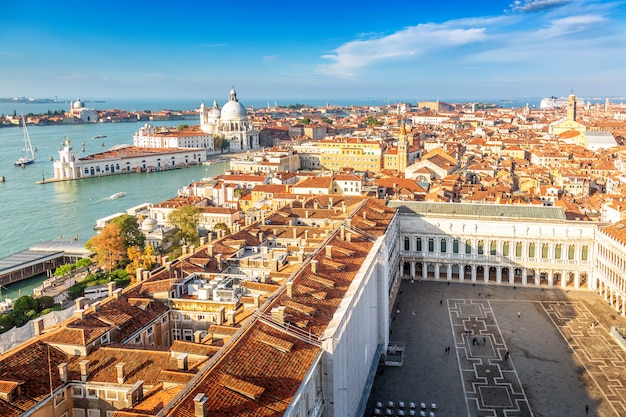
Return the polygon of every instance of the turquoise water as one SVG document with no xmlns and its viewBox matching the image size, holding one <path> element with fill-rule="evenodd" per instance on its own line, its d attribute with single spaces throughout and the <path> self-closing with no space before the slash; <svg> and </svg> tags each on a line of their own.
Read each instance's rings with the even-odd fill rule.
<svg viewBox="0 0 626 417">
<path fill-rule="evenodd" d="M 193 181 L 223 173 L 228 163 L 193 166 L 183 169 L 160 172 L 139 174 L 135 173 L 57 183 L 36 184 L 44 178 L 53 178 L 53 164 L 50 160 L 50 155 L 58 160 L 58 151 L 64 138 L 68 137 L 75 149 L 80 150 L 84 142 L 84 152 L 79 152 L 80 156 L 101 152 L 116 144 L 132 142 L 132 136 L 143 123 L 121 123 L 116 124 L 105 124 L 28 127 L 32 145 L 37 148 L 36 162 L 23 168 L 14 166 L 13 162 L 20 156 L 23 140 L 22 129 L 17 127 L 0 128 L 0 176 L 5 176 L 6 182 L 0 182 L 0 258 L 24 250 L 40 241 L 55 239 L 67 240 L 77 237 L 81 240 L 86 240 L 93 236 L 93 227 L 98 219 L 144 203 L 157 203 L 176 196 L 178 190 Z M 198 121 L 153 122 L 154 125 L 176 125 L 181 123 L 194 124 Z M 112 194 L 125 191 L 125 198 L 109 199 Z M 94 139 L 93 135 L 106 135 L 105 138 Z"/>
</svg>

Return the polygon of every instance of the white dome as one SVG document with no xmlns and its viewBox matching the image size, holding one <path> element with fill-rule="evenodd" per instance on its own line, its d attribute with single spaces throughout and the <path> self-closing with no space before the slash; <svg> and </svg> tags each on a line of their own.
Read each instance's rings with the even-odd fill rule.
<svg viewBox="0 0 626 417">
<path fill-rule="evenodd" d="M 230 101 L 225 104 L 221 110 L 221 120 L 239 120 L 247 118 L 247 112 L 245 108 L 242 104 L 237 101 Z"/>
<path fill-rule="evenodd" d="M 235 120 L 247 120 L 247 112 L 244 106 L 238 101 L 235 89 L 233 87 L 230 92 L 229 101 L 222 107 L 221 114 L 221 119 L 226 121 Z"/>
<path fill-rule="evenodd" d="M 148 217 L 141 223 L 141 229 L 144 231 L 150 231 L 154 230 L 157 226 L 158 225 L 157 221 L 154 218 Z"/>
<path fill-rule="evenodd" d="M 77 109 L 83 108 L 84 107 L 84 103 L 79 98 L 72 104 L 72 108 Z"/>
<path fill-rule="evenodd" d="M 218 106 L 216 101 L 214 99 L 213 105 L 209 111 L 208 112 L 209 117 L 215 119 L 219 119 L 221 114 L 221 111 Z"/>
</svg>

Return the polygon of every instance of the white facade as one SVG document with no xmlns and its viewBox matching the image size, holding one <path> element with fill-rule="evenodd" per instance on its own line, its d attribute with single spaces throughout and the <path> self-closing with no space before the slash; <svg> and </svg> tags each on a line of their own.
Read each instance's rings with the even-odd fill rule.
<svg viewBox="0 0 626 417">
<path fill-rule="evenodd" d="M 73 149 L 69 140 L 59 152 L 59 159 L 54 161 L 53 167 L 54 171 L 54 180 L 70 180 L 141 171 L 141 172 L 158 171 L 179 168 L 189 165 L 203 163 L 206 159 L 206 150 L 193 148 L 185 149 L 180 148 L 164 150 L 159 152 L 129 146 L 113 148 L 105 152 L 80 158 L 77 151 Z"/>
<path fill-rule="evenodd" d="M 155 127 L 150 124 L 146 124 L 133 135 L 133 144 L 138 147 L 166 149 L 169 148 L 202 148 L 206 149 L 207 154 L 215 154 L 220 152 L 215 150 L 213 135 L 202 131 L 193 131 L 187 130 L 174 132 L 165 127 Z"/>
<path fill-rule="evenodd" d="M 596 237 L 596 253 L 595 266 L 594 270 L 596 277 L 597 286 L 596 290 L 604 299 L 609 304 L 615 308 L 616 312 L 622 315 L 626 315 L 626 247 L 624 243 L 614 236 L 602 230 L 599 230 Z M 624 222 L 610 227 L 613 232 L 618 232 L 626 226 Z"/>
<path fill-rule="evenodd" d="M 200 126 L 202 131 L 221 137 L 229 143 L 230 148 L 230 152 L 237 152 L 255 149 L 259 149 L 259 133 L 249 121 L 245 107 L 238 101 L 236 93 L 233 87 L 230 93 L 229 100 L 220 110 L 215 101 L 212 107 L 208 109 L 202 102 L 200 109 Z"/>
<path fill-rule="evenodd" d="M 445 213 L 422 215 L 405 214 L 400 217 L 401 252 L 404 274 L 414 278 L 490 283 L 526 286 L 567 287 L 597 289 L 597 283 L 593 272 L 594 242 L 597 231 L 596 223 L 532 217 L 514 219 L 513 211 L 498 217 L 479 218 Z M 505 212 L 509 209 L 496 206 L 484 206 Z M 560 210 L 547 207 L 536 207 L 535 210 Z M 460 213 L 463 205 L 455 205 Z"/>
</svg>

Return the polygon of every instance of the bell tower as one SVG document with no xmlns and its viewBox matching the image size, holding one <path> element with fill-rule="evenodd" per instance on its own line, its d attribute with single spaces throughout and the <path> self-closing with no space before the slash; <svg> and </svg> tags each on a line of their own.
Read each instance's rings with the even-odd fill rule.
<svg viewBox="0 0 626 417">
<path fill-rule="evenodd" d="M 567 111 L 567 119 L 576 121 L 576 97 L 573 92 L 568 96 Z"/>
<path fill-rule="evenodd" d="M 398 141 L 397 152 L 397 159 L 398 157 L 397 164 L 398 169 L 402 174 L 406 170 L 408 162 L 408 136 L 406 130 L 405 124 L 406 123 L 402 122 L 400 133 Z"/>
</svg>

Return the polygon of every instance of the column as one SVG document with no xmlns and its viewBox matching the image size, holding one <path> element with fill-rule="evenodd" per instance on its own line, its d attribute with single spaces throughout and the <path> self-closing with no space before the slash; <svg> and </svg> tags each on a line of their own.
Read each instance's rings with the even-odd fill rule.
<svg viewBox="0 0 626 417">
<path fill-rule="evenodd" d="M 509 284 L 514 285 L 515 281 L 514 282 L 515 278 L 514 274 L 515 272 L 515 268 L 509 267 Z"/>
<path fill-rule="evenodd" d="M 540 273 L 538 269 L 533 269 L 534 273 L 534 275 L 535 285 L 538 286 L 540 285 Z"/>
<path fill-rule="evenodd" d="M 502 268 L 498 266 L 497 268 L 496 266 L 496 281 L 499 285 L 502 281 Z"/>
<path fill-rule="evenodd" d="M 562 277 L 561 282 L 561 286 L 562 288 L 566 288 L 567 285 L 569 280 L 569 272 L 565 270 L 562 270 L 561 273 Z"/>
<path fill-rule="evenodd" d="M 411 261 L 410 264 L 410 275 L 412 279 L 414 279 L 416 274 L 415 262 L 413 261 Z"/>
<path fill-rule="evenodd" d="M 477 274 L 476 265 L 471 265 L 471 280 L 472 282 L 476 282 L 476 276 Z"/>
<path fill-rule="evenodd" d="M 489 281 L 489 268 L 488 266 L 484 266 L 483 271 L 483 279 L 485 283 L 488 283 Z"/>
<path fill-rule="evenodd" d="M 553 271 L 551 270 L 549 271 L 548 272 L 548 286 L 551 287 L 553 286 L 553 282 L 554 278 L 553 275 Z"/>
<path fill-rule="evenodd" d="M 451 280 L 452 278 L 452 266 L 451 264 L 447 264 L 447 280 Z"/>
<path fill-rule="evenodd" d="M 459 281 L 464 281 L 464 265 L 460 264 L 458 265 L 459 269 Z"/>
<path fill-rule="evenodd" d="M 522 285 L 525 286 L 527 285 L 527 272 L 526 268 L 521 268 L 522 272 Z"/>
<path fill-rule="evenodd" d="M 580 287 L 580 271 L 576 271 L 575 273 L 574 280 L 574 287 L 577 289 L 581 288 Z"/>
<path fill-rule="evenodd" d="M 427 275 L 428 265 L 426 262 L 423 262 L 422 265 L 422 277 L 423 279 L 427 279 Z"/>
<path fill-rule="evenodd" d="M 624 316 L 626 316 L 626 297 L 622 297 L 621 315 Z"/>
<path fill-rule="evenodd" d="M 440 275 L 440 265 L 439 263 L 435 263 L 435 267 L 434 276 L 436 280 L 439 280 L 440 278 L 439 273 Z"/>
</svg>

